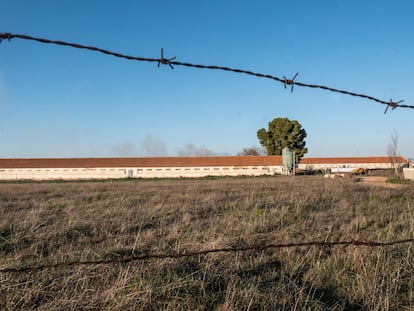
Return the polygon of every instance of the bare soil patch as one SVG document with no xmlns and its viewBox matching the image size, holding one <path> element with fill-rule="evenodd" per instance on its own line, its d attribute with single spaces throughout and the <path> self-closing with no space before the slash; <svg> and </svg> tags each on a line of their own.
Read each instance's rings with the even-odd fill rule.
<svg viewBox="0 0 414 311">
<path fill-rule="evenodd" d="M 388 177 L 376 176 L 364 176 L 362 177 L 357 177 L 359 182 L 363 182 L 361 183 L 372 185 L 385 187 L 390 188 L 400 188 L 405 186 L 407 185 L 401 184 L 396 184 L 388 183 L 387 181 Z"/>
</svg>

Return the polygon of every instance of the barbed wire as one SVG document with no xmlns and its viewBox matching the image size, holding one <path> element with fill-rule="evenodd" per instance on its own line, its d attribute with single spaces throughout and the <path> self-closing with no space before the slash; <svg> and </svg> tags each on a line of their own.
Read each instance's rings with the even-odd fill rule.
<svg viewBox="0 0 414 311">
<path fill-rule="evenodd" d="M 110 260 L 105 259 L 92 261 L 82 261 L 62 262 L 50 264 L 13 268 L 8 268 L 0 269 L 0 273 L 17 273 L 34 272 L 51 269 L 75 266 L 94 266 L 99 265 L 122 264 L 152 259 L 174 259 L 188 257 L 192 257 L 217 253 L 243 252 L 252 250 L 261 251 L 268 249 L 272 249 L 304 247 L 308 247 L 312 246 L 319 247 L 350 246 L 355 246 L 359 247 L 363 246 L 374 247 L 383 247 L 414 242 L 414 238 L 410 238 L 406 239 L 385 242 L 356 240 L 342 241 L 334 241 L 330 242 L 326 241 L 317 241 L 275 244 L 254 245 L 242 246 L 238 247 L 234 246 L 195 251 L 168 253 L 147 253 L 139 255 L 123 257 Z"/>
<path fill-rule="evenodd" d="M 293 86 L 298 86 L 316 89 L 316 88 L 324 90 L 362 98 L 386 105 L 385 114 L 391 106 L 392 110 L 398 108 L 409 108 L 414 109 L 413 105 L 400 104 L 405 100 L 394 101 L 391 99 L 388 101 L 383 100 L 367 95 L 315 84 L 309 84 L 295 81 L 295 77 L 299 76 L 297 72 L 291 80 L 285 77 L 281 78 L 271 75 L 253 72 L 248 70 L 238 69 L 222 66 L 197 64 L 175 61 L 176 57 L 169 58 L 165 58 L 163 49 L 162 48 L 160 58 L 152 58 L 132 56 L 119 53 L 100 48 L 57 40 L 53 40 L 29 36 L 24 34 L 0 33 L 0 42 L 3 40 L 9 40 L 16 38 L 35 41 L 43 43 L 61 45 L 81 49 L 85 49 L 130 60 L 150 62 L 156 62 L 158 67 L 162 64 L 167 65 L 172 69 L 176 66 L 181 66 L 202 69 L 219 70 L 243 74 L 277 81 L 283 84 L 285 88 L 291 85 L 291 92 L 293 92 Z"/>
</svg>

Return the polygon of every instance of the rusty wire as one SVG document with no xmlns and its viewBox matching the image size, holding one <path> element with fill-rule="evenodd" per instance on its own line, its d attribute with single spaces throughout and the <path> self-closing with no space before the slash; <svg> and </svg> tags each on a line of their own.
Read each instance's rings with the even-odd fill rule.
<svg viewBox="0 0 414 311">
<path fill-rule="evenodd" d="M 117 264 L 123 264 L 152 259 L 174 259 L 188 257 L 193 257 L 202 255 L 206 255 L 214 253 L 225 253 L 251 251 L 262 251 L 268 249 L 295 248 L 298 247 L 309 247 L 313 246 L 318 247 L 351 246 L 362 247 L 360 246 L 377 247 L 383 247 L 414 242 L 414 238 L 409 238 L 407 239 L 390 241 L 386 242 L 357 240 L 341 241 L 334 241 L 330 242 L 326 241 L 317 241 L 275 244 L 252 245 L 242 246 L 238 247 L 234 246 L 195 251 L 189 251 L 170 253 L 147 253 L 135 256 L 130 256 L 109 260 L 82 261 L 62 262 L 51 264 L 24 267 L 0 269 L 0 273 L 17 273 L 34 272 L 51 269 L 76 266 L 91 266 Z"/>
<path fill-rule="evenodd" d="M 79 44 L 56 40 L 52 40 L 34 37 L 22 34 L 0 33 L 0 42 L 3 40 L 9 40 L 16 38 L 35 41 L 43 43 L 53 44 L 72 47 L 81 49 L 85 49 L 98 52 L 109 55 L 130 60 L 153 62 L 158 63 L 158 67 L 162 64 L 167 65 L 174 69 L 174 66 L 181 66 L 202 69 L 219 70 L 250 75 L 251 76 L 265 78 L 277 81 L 283 84 L 286 89 L 287 85 L 291 86 L 291 92 L 293 92 L 293 87 L 296 86 L 306 87 L 316 89 L 316 88 L 324 90 L 362 98 L 386 105 L 385 114 L 390 106 L 393 110 L 397 108 L 409 108 L 414 109 L 414 106 L 410 105 L 400 104 L 405 100 L 395 101 L 391 99 L 388 101 L 383 100 L 367 95 L 334 88 L 321 85 L 310 84 L 294 81 L 298 74 L 298 73 L 291 79 L 289 79 L 284 76 L 280 78 L 276 76 L 254 72 L 246 70 L 214 65 L 206 65 L 189 63 L 176 61 L 174 57 L 165 59 L 163 50 L 162 48 L 160 58 L 152 58 L 132 56 L 110 51 L 92 46 L 88 46 Z"/>
</svg>

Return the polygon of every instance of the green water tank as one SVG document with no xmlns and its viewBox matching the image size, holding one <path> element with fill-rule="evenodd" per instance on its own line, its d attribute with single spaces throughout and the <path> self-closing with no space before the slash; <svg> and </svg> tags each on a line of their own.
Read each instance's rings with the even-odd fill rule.
<svg viewBox="0 0 414 311">
<path fill-rule="evenodd" d="M 294 159 L 294 153 L 290 148 L 286 147 L 282 149 L 282 162 L 285 172 L 290 175 L 293 174 L 295 162 Z"/>
</svg>

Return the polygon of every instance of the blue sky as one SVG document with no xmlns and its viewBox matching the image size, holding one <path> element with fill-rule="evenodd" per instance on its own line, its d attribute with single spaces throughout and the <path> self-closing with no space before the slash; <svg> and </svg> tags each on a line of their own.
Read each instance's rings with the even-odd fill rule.
<svg viewBox="0 0 414 311">
<path fill-rule="evenodd" d="M 292 93 L 277 82 L 234 73 L 179 67 L 172 70 L 167 66 L 157 68 L 156 64 L 124 60 L 84 50 L 15 39 L 0 43 L 0 158 L 33 157 L 170 156 L 210 152 L 214 154 L 236 154 L 245 147 L 259 146 L 256 132 L 274 118 L 285 117 L 299 121 L 308 133 L 306 141 L 310 157 L 386 155 L 393 130 L 399 135 L 398 152 L 405 157 L 414 157 L 414 110 L 399 108 L 384 114 L 385 106 L 367 100 L 320 90 L 296 87 Z M 177 61 L 234 67 L 288 78 L 299 72 L 296 81 L 333 87 L 370 95 L 385 100 L 405 100 L 405 104 L 414 105 L 413 71 L 414 39 L 414 2 L 401 0 L 295 1 L 195 1 L 25 0 L 2 1 L 1 31 L 90 45 L 130 55 L 158 58 L 162 47 L 166 57 L 177 56 Z"/>
</svg>

